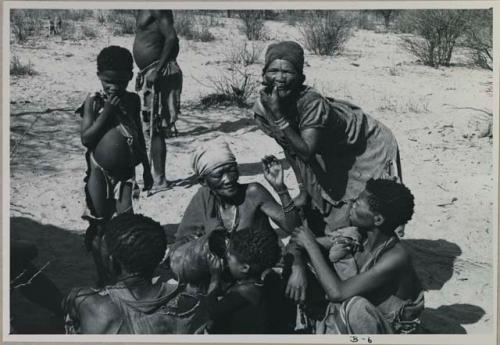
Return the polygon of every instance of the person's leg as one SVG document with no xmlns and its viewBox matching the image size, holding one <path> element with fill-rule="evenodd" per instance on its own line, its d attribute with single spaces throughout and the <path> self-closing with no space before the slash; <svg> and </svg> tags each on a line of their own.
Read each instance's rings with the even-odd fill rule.
<svg viewBox="0 0 500 345">
<path fill-rule="evenodd" d="M 128 182 L 123 182 L 118 185 L 120 189 L 116 201 L 116 210 L 117 214 L 128 213 L 133 213 L 133 209 L 132 196 L 134 187 L 134 183 Z"/>
<path fill-rule="evenodd" d="M 86 186 L 89 202 L 91 203 L 91 207 L 92 216 L 96 218 L 91 221 L 87 231 L 92 233 L 93 238 L 88 240 L 97 271 L 97 285 L 101 287 L 104 283 L 106 275 L 100 254 L 100 249 L 102 237 L 104 230 L 104 225 L 105 221 L 110 219 L 114 210 L 108 196 L 109 191 L 106 178 L 103 173 L 96 167 L 94 163 L 91 163 L 91 168 L 89 178 Z"/>
<path fill-rule="evenodd" d="M 154 184 L 152 190 L 159 190 L 168 187 L 168 184 L 165 175 L 165 168 L 167 151 L 164 134 L 161 130 L 155 129 L 151 140 L 151 151 L 152 169 L 152 173 Z"/>
<path fill-rule="evenodd" d="M 348 324 L 349 334 L 392 334 L 393 332 L 392 328 L 388 321 L 386 321 L 381 312 L 371 303 L 366 299 L 359 296 L 355 296 L 348 301 L 343 303 L 343 311 Z"/>
<path fill-rule="evenodd" d="M 162 190 L 168 187 L 168 184 L 165 173 L 167 149 L 165 140 L 166 138 L 163 128 L 163 123 L 167 116 L 168 110 L 167 96 L 164 87 L 164 82 L 159 85 L 160 94 L 159 101 L 161 105 L 161 113 L 154 121 L 155 123 L 150 124 L 154 126 L 152 131 L 153 135 L 151 141 L 151 146 L 152 174 L 154 182 L 152 192 Z M 153 107 L 154 111 L 156 111 L 157 107 Z"/>
</svg>

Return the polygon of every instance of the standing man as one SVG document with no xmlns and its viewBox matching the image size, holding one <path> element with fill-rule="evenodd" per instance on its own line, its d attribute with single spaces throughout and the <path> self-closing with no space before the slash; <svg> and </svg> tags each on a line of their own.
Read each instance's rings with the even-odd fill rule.
<svg viewBox="0 0 500 345">
<path fill-rule="evenodd" d="M 167 152 L 165 139 L 176 133 L 175 125 L 180 109 L 180 96 L 182 89 L 182 72 L 176 61 L 179 50 L 179 41 L 174 28 L 173 14 L 171 10 L 140 10 L 136 18 L 136 34 L 133 46 L 133 57 L 140 70 L 137 76 L 136 91 L 140 94 L 142 101 L 142 115 L 150 136 L 150 158 L 154 183 L 151 194 L 167 189 L 168 185 L 165 174 L 166 156 Z"/>
</svg>

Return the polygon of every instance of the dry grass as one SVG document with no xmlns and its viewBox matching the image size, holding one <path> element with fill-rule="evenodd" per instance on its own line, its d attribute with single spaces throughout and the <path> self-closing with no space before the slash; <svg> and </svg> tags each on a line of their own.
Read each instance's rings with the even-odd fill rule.
<svg viewBox="0 0 500 345">
<path fill-rule="evenodd" d="M 10 75 L 13 76 L 23 76 L 30 75 L 28 76 L 36 75 L 37 73 L 33 68 L 33 67 L 30 61 L 26 64 L 22 62 L 21 61 L 18 57 L 14 55 L 11 60 L 10 63 Z"/>
<path fill-rule="evenodd" d="M 208 84 L 200 83 L 204 86 L 212 90 L 213 92 L 202 98 L 201 102 L 203 106 L 224 105 L 235 105 L 244 108 L 249 106 L 250 104 L 249 100 L 255 95 L 259 84 L 258 79 L 244 66 L 232 64 L 226 71 L 215 76 L 211 76 L 207 78 Z"/>
<path fill-rule="evenodd" d="M 260 42 L 248 42 L 246 41 L 242 43 L 236 43 L 232 49 L 226 51 L 225 56 L 227 61 L 233 64 L 240 64 L 244 66 L 248 66 L 257 63 L 259 60 L 260 56 L 264 49 L 264 45 Z"/>
<path fill-rule="evenodd" d="M 419 98 L 417 99 L 411 98 L 404 100 L 398 99 L 394 97 L 388 96 L 384 96 L 381 100 L 377 110 L 385 112 L 404 113 L 416 113 L 414 114 L 422 113 L 426 113 L 430 112 L 430 110 L 428 101 L 423 98 Z"/>
</svg>

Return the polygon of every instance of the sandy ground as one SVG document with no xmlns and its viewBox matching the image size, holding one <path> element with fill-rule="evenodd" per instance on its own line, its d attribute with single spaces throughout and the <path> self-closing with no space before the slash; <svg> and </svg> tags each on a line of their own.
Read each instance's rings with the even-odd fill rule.
<svg viewBox="0 0 500 345">
<path fill-rule="evenodd" d="M 399 140 L 404 180 L 416 197 L 415 215 L 407 227 L 404 242 L 412 253 L 417 270 L 427 290 L 423 324 L 425 331 L 435 333 L 488 333 L 492 331 L 493 299 L 493 241 L 492 228 L 494 191 L 492 142 L 490 138 L 480 138 L 488 124 L 486 112 L 492 113 L 492 73 L 467 66 L 462 58 L 456 59 L 454 67 L 433 69 L 419 64 L 398 46 L 398 34 L 358 30 L 348 42 L 344 54 L 338 57 L 320 57 L 307 54 L 305 72 L 308 84 L 313 85 L 326 95 L 348 100 L 358 105 L 391 128 Z M 80 218 L 84 201 L 82 178 L 85 170 L 84 151 L 79 138 L 79 118 L 73 113 L 88 93 L 100 89 L 96 75 L 95 59 L 98 51 L 111 43 L 132 48 L 133 36 L 116 37 L 104 29 L 96 41 L 67 42 L 56 38 L 34 40 L 22 46 L 13 45 L 11 51 L 26 63 L 29 59 L 38 75 L 11 79 L 11 150 L 22 137 L 10 159 L 11 171 L 11 237 L 35 240 L 41 251 L 36 264 L 51 263 L 45 271 L 65 293 L 73 286 L 90 285 L 95 278 L 91 259 L 83 248 L 81 236 L 87 225 Z M 225 26 L 210 29 L 217 40 L 205 43 L 181 40 L 179 63 L 184 71 L 183 112 L 177 126 L 182 135 L 168 141 L 167 177 L 176 183 L 171 190 L 146 198 L 144 192 L 135 205 L 136 211 L 157 219 L 170 231 L 175 230 L 190 199 L 198 187 L 191 178 L 190 155 L 197 143 L 221 136 L 229 142 L 241 165 L 242 181 L 258 181 L 264 184 L 259 161 L 266 153 L 283 157 L 280 147 L 253 126 L 251 110 L 232 107 L 200 108 L 199 98 L 213 91 L 207 88 L 208 77 L 227 72 L 226 53 L 243 39 L 234 19 L 223 19 Z M 41 333 L 48 314 L 14 292 L 12 296 L 12 314 L 20 325 Z M 271 39 L 301 39 L 297 29 L 284 23 L 266 22 Z M 290 168 L 286 172 L 286 180 L 293 194 L 297 194 L 296 183 Z M 257 79 L 261 76 L 262 57 L 260 62 L 249 67 Z M 40 114 L 48 108 L 61 110 Z M 262 51 L 269 42 L 261 42 Z"/>
</svg>

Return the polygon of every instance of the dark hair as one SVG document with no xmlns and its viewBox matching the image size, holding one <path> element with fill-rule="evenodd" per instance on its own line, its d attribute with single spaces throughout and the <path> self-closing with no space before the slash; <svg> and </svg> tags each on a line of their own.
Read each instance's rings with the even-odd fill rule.
<svg viewBox="0 0 500 345">
<path fill-rule="evenodd" d="M 150 278 L 153 272 L 164 256 L 167 243 L 165 234 L 160 224 L 148 217 L 138 214 L 126 214 L 121 214 L 114 218 L 106 225 L 105 240 L 109 253 L 130 273 L 136 273 L 146 278 Z"/>
<path fill-rule="evenodd" d="M 278 242 L 278 237 L 272 230 L 248 229 L 239 230 L 232 235 L 229 242 L 229 252 L 237 258 L 242 263 L 248 264 L 250 266 L 249 275 L 259 275 L 265 270 L 274 266 L 280 258 L 281 251 Z"/>
<path fill-rule="evenodd" d="M 383 228 L 392 231 L 400 225 L 406 224 L 412 217 L 414 210 L 414 197 L 409 189 L 404 185 L 391 180 L 381 179 L 370 179 L 365 186 L 368 193 L 368 203 L 372 211 L 380 213 L 384 218 L 384 223 Z"/>
<path fill-rule="evenodd" d="M 133 71 L 133 59 L 131 54 L 129 50 L 125 48 L 118 46 L 110 46 L 101 50 L 97 58 L 97 71 L 102 72 L 108 70 L 114 70 Z"/>
</svg>

